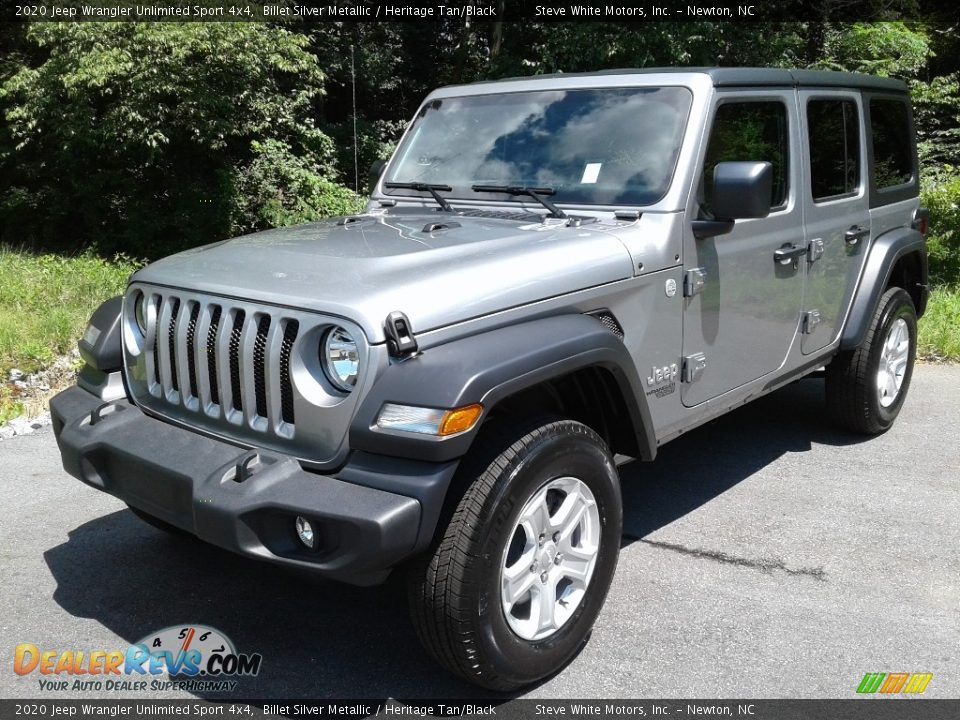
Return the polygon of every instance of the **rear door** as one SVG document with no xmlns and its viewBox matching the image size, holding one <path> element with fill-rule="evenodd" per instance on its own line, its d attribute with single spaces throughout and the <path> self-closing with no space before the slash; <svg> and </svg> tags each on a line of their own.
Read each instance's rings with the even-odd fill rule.
<svg viewBox="0 0 960 720">
<path fill-rule="evenodd" d="M 816 352 L 833 342 L 839 334 L 865 260 L 870 240 L 870 223 L 866 177 L 866 151 L 862 99 L 857 91 L 811 90 L 799 92 L 806 171 L 801 195 L 805 206 L 805 220 L 808 249 L 804 310 L 801 320 L 803 354 Z"/>
</svg>

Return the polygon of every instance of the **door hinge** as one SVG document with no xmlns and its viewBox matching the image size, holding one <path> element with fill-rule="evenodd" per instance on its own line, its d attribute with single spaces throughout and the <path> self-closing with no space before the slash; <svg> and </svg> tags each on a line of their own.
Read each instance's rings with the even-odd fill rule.
<svg viewBox="0 0 960 720">
<path fill-rule="evenodd" d="M 819 310 L 814 309 L 804 313 L 802 324 L 802 334 L 812 334 L 817 326 L 821 323 L 822 319 L 821 314 Z"/>
<path fill-rule="evenodd" d="M 810 241 L 808 245 L 808 252 L 807 254 L 808 262 L 813 263 L 820 259 L 824 252 L 824 243 L 822 239 L 817 238 Z"/>
<path fill-rule="evenodd" d="M 684 278 L 683 291 L 684 297 L 693 297 L 704 289 L 706 282 L 706 272 L 705 268 L 694 268 L 686 271 Z"/>
<path fill-rule="evenodd" d="M 690 383 L 697 381 L 702 375 L 707 366 L 705 353 L 700 352 L 687 356 L 683 357 L 683 365 L 682 378 L 683 382 Z"/>
</svg>

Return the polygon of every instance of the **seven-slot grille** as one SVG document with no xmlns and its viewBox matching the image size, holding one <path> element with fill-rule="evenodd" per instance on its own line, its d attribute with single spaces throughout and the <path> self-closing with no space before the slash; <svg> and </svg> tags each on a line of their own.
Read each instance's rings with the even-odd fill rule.
<svg viewBox="0 0 960 720">
<path fill-rule="evenodd" d="M 295 421 L 291 366 L 291 353 L 300 328 L 298 320 L 284 316 L 280 309 L 262 307 L 246 310 L 215 299 L 190 299 L 171 294 L 151 293 L 146 301 L 150 304 L 144 357 L 148 389 L 151 395 L 174 405 L 237 425 L 244 424 L 257 431 L 291 435 Z"/>
</svg>

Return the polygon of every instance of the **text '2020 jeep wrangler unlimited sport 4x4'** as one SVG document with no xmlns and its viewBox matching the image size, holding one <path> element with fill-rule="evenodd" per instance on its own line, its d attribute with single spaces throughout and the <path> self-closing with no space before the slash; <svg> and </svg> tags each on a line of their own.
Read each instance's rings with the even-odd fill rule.
<svg viewBox="0 0 960 720">
<path fill-rule="evenodd" d="M 135 272 L 124 296 L 107 302 L 95 313 L 79 346 L 86 362 L 77 384 L 50 403 L 65 468 L 76 477 L 127 502 L 140 517 L 243 554 L 366 585 L 380 581 L 399 565 L 408 573 L 411 615 L 426 649 L 451 671 L 492 689 L 522 686 L 558 670 L 580 649 L 605 599 L 618 558 L 622 506 L 614 453 L 653 461 L 659 444 L 825 365 L 828 409 L 848 429 L 878 434 L 894 423 L 910 384 L 918 323 L 927 298 L 926 214 L 918 207 L 918 168 L 909 98 L 903 82 L 860 75 L 768 69 L 628 70 L 508 80 L 439 89 L 427 98 L 376 183 L 365 214 L 252 235 L 180 253 Z"/>
</svg>

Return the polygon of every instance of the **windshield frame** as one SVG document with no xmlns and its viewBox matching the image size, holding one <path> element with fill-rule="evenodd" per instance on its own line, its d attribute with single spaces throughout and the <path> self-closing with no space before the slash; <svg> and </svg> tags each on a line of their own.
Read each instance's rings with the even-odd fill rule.
<svg viewBox="0 0 960 720">
<path fill-rule="evenodd" d="M 666 89 L 684 90 L 688 96 L 685 112 L 678 120 L 681 129 L 677 135 L 675 152 L 661 194 L 654 199 L 643 203 L 614 203 L 561 200 L 553 201 L 560 207 L 593 211 L 608 211 L 620 208 L 651 208 L 663 202 L 675 187 L 680 176 L 678 170 L 691 136 L 691 121 L 697 109 L 698 94 L 693 87 L 673 76 L 670 82 L 556 84 L 552 82 L 546 84 L 533 78 L 517 81 L 495 81 L 442 89 L 430 94 L 418 108 L 413 118 L 408 124 L 371 194 L 371 200 L 408 200 L 434 202 L 427 193 L 398 188 L 384 188 L 385 182 L 403 182 L 404 178 L 394 178 L 391 174 L 398 159 L 403 156 L 416 131 L 417 122 L 428 105 L 435 100 L 544 93 L 555 91 L 567 92 L 598 91 L 618 92 L 623 91 L 644 91 Z M 458 204 L 525 206 L 540 209 L 541 205 L 530 198 L 487 192 L 458 192 L 461 188 L 455 187 L 450 193 L 444 193 L 445 198 Z M 501 83 L 513 86 L 509 89 L 493 89 Z M 528 83 L 535 86 L 522 87 Z"/>
</svg>

